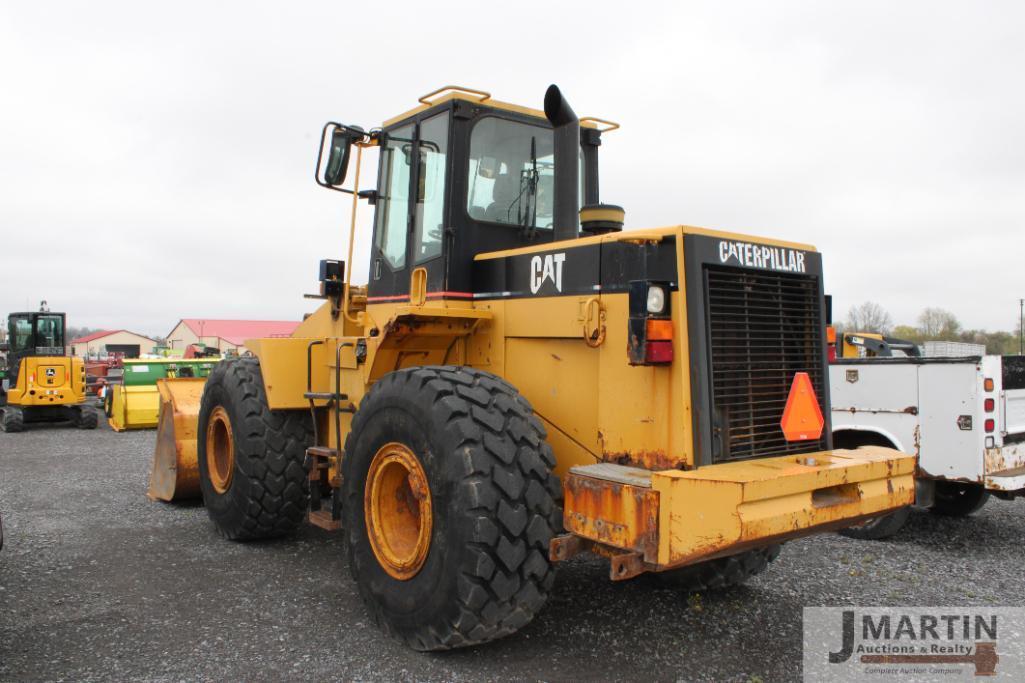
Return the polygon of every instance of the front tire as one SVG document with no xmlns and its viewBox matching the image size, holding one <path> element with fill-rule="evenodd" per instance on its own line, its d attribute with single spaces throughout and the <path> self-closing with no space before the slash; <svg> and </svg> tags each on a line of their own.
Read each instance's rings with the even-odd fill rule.
<svg viewBox="0 0 1025 683">
<path fill-rule="evenodd" d="M 937 481 L 935 485 L 934 504 L 929 508 L 931 512 L 939 515 L 957 517 L 967 516 L 981 509 L 990 496 L 989 492 L 980 485 L 945 481 Z"/>
<path fill-rule="evenodd" d="M 892 537 L 900 531 L 906 523 L 910 515 L 910 506 L 906 506 L 886 515 L 874 518 L 860 525 L 846 528 L 839 531 L 840 534 L 853 539 L 864 540 L 881 540 Z"/>
<path fill-rule="evenodd" d="M 723 589 L 745 583 L 750 578 L 766 570 L 771 562 L 777 558 L 781 551 L 781 545 L 777 544 L 740 553 L 735 555 L 709 560 L 695 564 L 654 574 L 657 579 L 664 584 L 686 592 L 698 592 Z"/>
<path fill-rule="evenodd" d="M 208 514 L 221 534 L 231 540 L 249 540 L 277 537 L 293 533 L 303 520 L 309 503 L 309 483 L 304 465 L 305 449 L 312 439 L 312 420 L 306 411 L 278 411 L 269 409 L 258 360 L 249 358 L 219 363 L 209 374 L 202 397 L 197 430 L 197 444 L 200 487 Z"/>
<path fill-rule="evenodd" d="M 414 649 L 428 651 L 475 645 L 511 634 L 531 621 L 547 600 L 556 572 L 548 557 L 548 547 L 561 522 L 561 488 L 552 471 L 556 463 L 542 425 L 527 401 L 510 385 L 492 374 L 464 367 L 423 367 L 392 372 L 376 383 L 360 404 L 345 444 L 344 511 L 351 572 L 369 612 L 379 626 Z"/>
</svg>

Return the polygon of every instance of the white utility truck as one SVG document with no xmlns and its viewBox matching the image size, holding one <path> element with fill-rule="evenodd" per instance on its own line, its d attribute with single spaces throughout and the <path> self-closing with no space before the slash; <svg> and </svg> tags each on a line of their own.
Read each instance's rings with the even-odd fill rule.
<svg viewBox="0 0 1025 683">
<path fill-rule="evenodd" d="M 990 495 L 1009 500 L 1025 493 L 1025 356 L 976 356 L 952 358 L 921 358 L 907 357 L 840 359 L 830 365 L 830 395 L 834 448 L 853 448 L 869 445 L 887 446 L 918 455 L 915 504 L 942 515 L 965 516 L 981 508 Z M 856 538 L 879 539 L 895 534 L 909 517 L 907 508 L 841 532 Z"/>
</svg>

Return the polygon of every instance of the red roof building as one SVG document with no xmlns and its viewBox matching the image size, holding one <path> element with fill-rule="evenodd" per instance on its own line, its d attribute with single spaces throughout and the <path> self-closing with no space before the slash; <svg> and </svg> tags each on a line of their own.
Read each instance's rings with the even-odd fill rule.
<svg viewBox="0 0 1025 683">
<path fill-rule="evenodd" d="M 224 351 L 233 349 L 243 351 L 245 340 L 266 337 L 289 337 L 299 325 L 299 321 L 266 321 L 189 318 L 180 320 L 167 336 L 167 344 L 171 349 L 184 350 L 191 344 L 201 344 Z"/>
<path fill-rule="evenodd" d="M 71 355 L 83 357 L 100 357 L 114 353 L 120 354 L 128 358 L 137 358 L 142 354 L 151 353 L 158 342 L 151 338 L 126 330 L 103 330 L 71 340 L 68 344 Z"/>
</svg>

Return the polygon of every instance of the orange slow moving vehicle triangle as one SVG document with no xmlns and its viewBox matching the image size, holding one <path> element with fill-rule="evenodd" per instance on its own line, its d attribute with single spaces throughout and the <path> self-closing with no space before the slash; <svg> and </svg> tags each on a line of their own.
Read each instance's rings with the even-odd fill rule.
<svg viewBox="0 0 1025 683">
<path fill-rule="evenodd" d="M 824 424 L 824 419 L 809 375 L 805 372 L 797 372 L 794 378 L 780 424 L 787 441 L 800 441 L 817 439 L 821 436 Z"/>
</svg>

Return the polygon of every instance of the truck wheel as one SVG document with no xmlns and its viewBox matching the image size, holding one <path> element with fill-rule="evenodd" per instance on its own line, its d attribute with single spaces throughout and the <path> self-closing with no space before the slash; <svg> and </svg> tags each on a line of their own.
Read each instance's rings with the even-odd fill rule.
<svg viewBox="0 0 1025 683">
<path fill-rule="evenodd" d="M 489 373 L 462 367 L 421 367 L 392 372 L 376 383 L 361 402 L 346 441 L 344 467 L 344 509 L 350 568 L 371 617 L 387 632 L 419 651 L 441 650 L 481 643 L 511 634 L 528 623 L 543 606 L 554 582 L 555 570 L 548 558 L 548 546 L 561 524 L 561 488 L 552 471 L 556 464 L 543 427 L 527 401 L 508 383 Z"/>
<path fill-rule="evenodd" d="M 9 405 L 4 407 L 0 421 L 0 427 L 4 432 L 13 433 L 24 431 L 24 414 L 21 408 Z"/>
<path fill-rule="evenodd" d="M 937 481 L 935 485 L 934 504 L 929 508 L 932 513 L 947 516 L 960 517 L 969 515 L 981 509 L 989 497 L 989 492 L 979 485 L 956 482 Z"/>
<path fill-rule="evenodd" d="M 86 406 L 82 406 L 78 409 L 75 421 L 75 426 L 80 429 L 85 429 L 90 430 L 96 428 L 98 423 L 98 415 L 96 411 L 90 407 Z"/>
<path fill-rule="evenodd" d="M 779 544 L 740 553 L 736 555 L 714 559 L 676 569 L 655 573 L 654 575 L 660 582 L 688 592 L 694 592 L 721 589 L 742 584 L 749 578 L 764 571 L 772 561 L 776 559 L 782 550 Z"/>
<path fill-rule="evenodd" d="M 861 540 L 879 540 L 891 537 L 903 528 L 910 515 L 910 505 L 899 509 L 889 514 L 874 518 L 859 525 L 842 529 L 839 533 L 850 538 Z"/>
<path fill-rule="evenodd" d="M 304 464 L 305 450 L 312 437 L 312 418 L 306 411 L 275 411 L 268 407 L 261 371 L 256 358 L 219 363 L 210 373 L 203 391 L 197 428 L 197 449 L 200 487 L 208 514 L 222 535 L 230 540 L 247 540 L 277 537 L 294 532 L 305 516 L 309 498 L 309 484 Z"/>
</svg>

